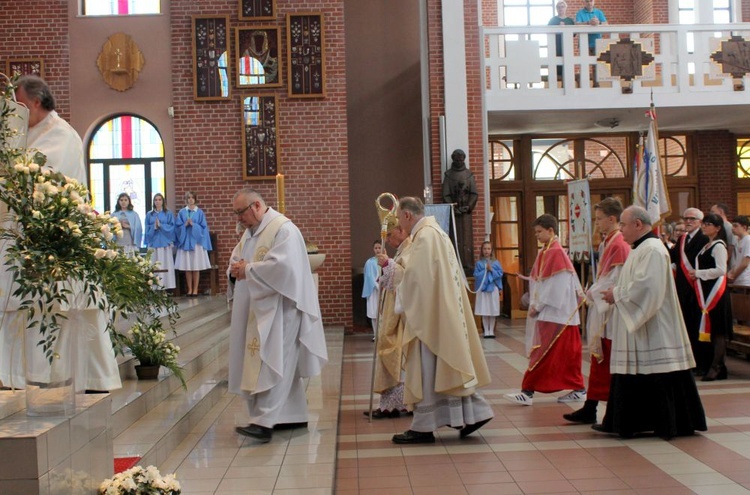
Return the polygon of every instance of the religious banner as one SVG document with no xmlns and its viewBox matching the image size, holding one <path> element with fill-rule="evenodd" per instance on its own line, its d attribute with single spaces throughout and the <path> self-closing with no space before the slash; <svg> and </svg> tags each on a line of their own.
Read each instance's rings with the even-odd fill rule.
<svg viewBox="0 0 750 495">
<path fill-rule="evenodd" d="M 229 21 L 227 16 L 216 16 L 194 15 L 192 19 L 192 33 L 194 96 L 194 100 L 224 100 L 229 98 L 229 81 L 228 64 L 231 59 L 229 43 L 227 34 Z"/>
<path fill-rule="evenodd" d="M 642 136 L 636 154 L 636 160 L 634 174 L 633 204 L 642 207 L 648 211 L 653 227 L 657 226 L 660 221 L 671 213 L 671 207 L 660 159 L 658 144 L 658 130 L 654 106 L 646 114 L 650 119 L 649 129 L 644 143 Z"/>
<path fill-rule="evenodd" d="M 591 207 L 589 187 L 589 183 L 587 179 L 568 182 L 569 214 L 569 255 L 572 260 L 577 261 L 589 261 L 591 257 L 592 246 Z"/>
<path fill-rule="evenodd" d="M 278 146 L 277 135 L 278 115 L 277 100 L 275 95 L 254 95 L 244 97 L 242 101 L 243 125 L 243 178 L 247 180 L 276 178 L 280 171 L 278 157 Z"/>
<path fill-rule="evenodd" d="M 289 82 L 288 87 L 288 97 L 308 98 L 325 96 L 325 54 L 323 24 L 323 17 L 321 13 L 296 13 L 287 15 L 287 53 Z"/>
</svg>

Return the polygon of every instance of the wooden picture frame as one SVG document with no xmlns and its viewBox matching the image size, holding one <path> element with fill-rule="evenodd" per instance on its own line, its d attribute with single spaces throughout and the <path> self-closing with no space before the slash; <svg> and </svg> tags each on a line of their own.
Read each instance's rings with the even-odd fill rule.
<svg viewBox="0 0 750 495">
<path fill-rule="evenodd" d="M 234 68 L 236 76 L 236 87 L 241 88 L 269 88 L 282 86 L 282 63 L 280 37 L 280 28 L 273 26 L 258 26 L 256 27 L 241 27 L 235 28 L 235 43 L 236 55 Z"/>
<path fill-rule="evenodd" d="M 278 103 L 276 95 L 270 94 L 250 94 L 242 96 L 241 104 L 243 153 L 243 180 L 258 180 L 275 178 L 281 171 L 278 150 Z"/>
<path fill-rule="evenodd" d="M 192 48 L 194 99 L 198 101 L 203 100 L 226 100 L 230 98 L 231 90 L 230 66 L 232 61 L 229 36 L 229 16 L 192 15 Z"/>
<path fill-rule="evenodd" d="M 276 20 L 276 0 L 239 0 L 239 12 L 238 16 L 239 20 Z"/>
<path fill-rule="evenodd" d="M 287 14 L 286 18 L 288 78 L 288 97 L 293 98 L 317 98 L 326 96 L 325 47 L 325 38 L 323 14 L 319 12 L 301 13 Z"/>
<path fill-rule="evenodd" d="M 5 74 L 10 78 L 12 78 L 16 75 L 35 75 L 43 79 L 44 79 L 44 63 L 42 58 L 11 58 L 6 61 L 5 70 Z"/>
</svg>

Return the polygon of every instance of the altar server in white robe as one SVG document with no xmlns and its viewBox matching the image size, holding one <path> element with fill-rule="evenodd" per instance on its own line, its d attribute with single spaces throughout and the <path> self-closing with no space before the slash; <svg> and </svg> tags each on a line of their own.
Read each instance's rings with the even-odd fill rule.
<svg viewBox="0 0 750 495">
<path fill-rule="evenodd" d="M 250 423 L 236 428 L 237 432 L 263 443 L 271 441 L 273 429 L 307 427 L 308 412 L 303 378 L 319 375 L 327 360 L 326 345 L 318 299 L 308 259 L 304 240 L 298 228 L 286 217 L 269 207 L 258 192 L 249 188 L 238 191 L 233 200 L 233 208 L 238 220 L 246 229 L 230 260 L 228 275 L 234 283 L 230 342 L 229 391 L 247 399 Z"/>
<path fill-rule="evenodd" d="M 86 179 L 82 142 L 76 131 L 58 115 L 55 109 L 55 100 L 47 84 L 37 76 L 22 76 L 17 82 L 16 98 L 29 108 L 27 143 L 28 149 L 37 149 L 47 156 L 46 167 L 86 185 Z M 85 294 L 79 293 L 74 295 L 67 315 L 68 319 L 62 325 L 63 331 L 70 329 L 79 341 L 79 355 L 87 359 L 78 359 L 79 365 L 75 378 L 77 390 L 106 391 L 122 388 L 119 371 L 109 335 L 106 329 L 107 315 L 94 306 L 87 305 Z M 20 319 L 12 310 L 10 305 L 1 323 L 7 331 L 3 331 L 0 370 L 0 380 L 7 386 L 23 388 L 25 384 L 23 365 L 21 359 Z M 8 291 L 12 274 L 3 279 L 3 290 Z"/>
<path fill-rule="evenodd" d="M 623 238 L 633 246 L 615 286 L 602 292 L 603 299 L 615 307 L 612 316 L 611 385 L 604 421 L 591 427 L 598 431 L 616 433 L 625 438 L 644 432 L 651 432 L 665 439 L 706 430 L 705 415 L 691 370 L 695 365 L 688 335 L 680 309 L 668 252 L 662 242 L 652 231 L 650 216 L 646 210 L 635 205 L 623 210 L 620 225 Z"/>
</svg>

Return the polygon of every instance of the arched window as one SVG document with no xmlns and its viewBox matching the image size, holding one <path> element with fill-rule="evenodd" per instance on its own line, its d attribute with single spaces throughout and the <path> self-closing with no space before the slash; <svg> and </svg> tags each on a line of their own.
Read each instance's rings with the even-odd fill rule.
<svg viewBox="0 0 750 495">
<path fill-rule="evenodd" d="M 130 196 L 134 209 L 143 221 L 146 212 L 151 209 L 151 199 L 156 192 L 165 193 L 166 185 L 165 176 L 164 145 L 158 130 L 148 121 L 136 115 L 119 115 L 102 122 L 93 132 L 87 148 L 89 175 L 89 188 L 91 192 L 93 205 L 97 211 L 110 211 L 114 209 L 117 197 L 121 192 L 127 192 Z M 174 210 L 174 202 L 168 202 L 170 209 Z"/>
</svg>

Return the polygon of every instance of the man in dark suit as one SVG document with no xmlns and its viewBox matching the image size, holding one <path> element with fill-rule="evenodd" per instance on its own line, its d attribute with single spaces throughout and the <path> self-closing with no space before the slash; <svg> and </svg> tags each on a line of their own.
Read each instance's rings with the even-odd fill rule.
<svg viewBox="0 0 750 495">
<path fill-rule="evenodd" d="M 699 376 L 704 374 L 710 365 L 712 358 L 711 343 L 699 342 L 698 338 L 701 312 L 696 293 L 694 283 L 687 275 L 687 271 L 694 268 L 697 255 L 709 241 L 708 237 L 701 232 L 701 223 L 704 216 L 698 208 L 687 208 L 683 214 L 686 232 L 677 241 L 670 251 L 671 259 L 676 268 L 676 288 L 683 316 L 696 362 L 695 374 Z"/>
</svg>

